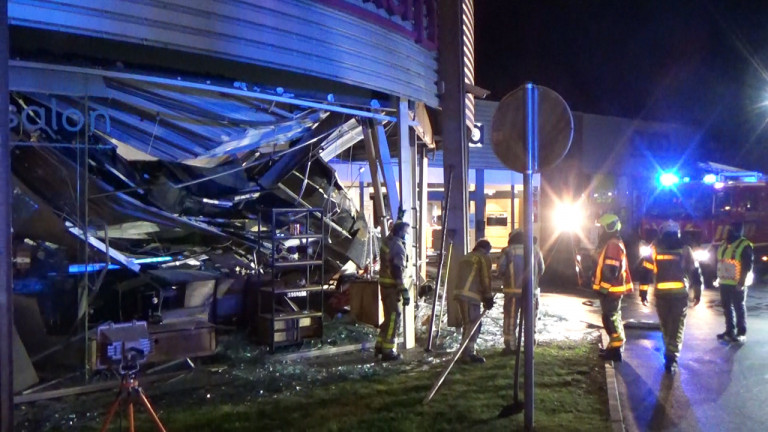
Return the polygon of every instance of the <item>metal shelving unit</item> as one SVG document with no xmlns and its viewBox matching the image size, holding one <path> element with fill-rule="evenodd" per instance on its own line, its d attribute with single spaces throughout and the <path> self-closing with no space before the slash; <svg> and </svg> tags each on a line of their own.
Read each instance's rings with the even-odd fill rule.
<svg viewBox="0 0 768 432">
<path fill-rule="evenodd" d="M 272 272 L 269 280 L 260 275 L 258 310 L 258 335 L 261 342 L 269 346 L 272 353 L 277 346 L 297 344 L 308 338 L 321 338 L 323 333 L 324 295 L 324 269 L 325 221 L 322 208 L 289 209 L 283 208 L 264 209 L 259 218 L 258 232 L 261 240 L 268 241 L 270 245 L 268 261 L 264 267 Z M 272 219 L 268 230 L 262 230 L 262 224 L 266 216 Z M 283 249 L 295 248 L 295 253 L 285 254 Z"/>
</svg>

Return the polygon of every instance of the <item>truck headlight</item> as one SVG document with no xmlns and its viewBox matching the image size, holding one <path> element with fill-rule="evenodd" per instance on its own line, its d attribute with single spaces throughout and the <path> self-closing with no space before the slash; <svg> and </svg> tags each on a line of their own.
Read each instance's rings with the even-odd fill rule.
<svg viewBox="0 0 768 432">
<path fill-rule="evenodd" d="M 705 249 L 697 249 L 693 251 L 693 253 L 694 259 L 698 262 L 704 261 L 708 261 L 710 257 L 710 253 L 709 250 Z"/>
<path fill-rule="evenodd" d="M 583 212 L 578 204 L 559 203 L 555 208 L 553 217 L 555 226 L 559 232 L 576 232 L 583 224 Z"/>
</svg>

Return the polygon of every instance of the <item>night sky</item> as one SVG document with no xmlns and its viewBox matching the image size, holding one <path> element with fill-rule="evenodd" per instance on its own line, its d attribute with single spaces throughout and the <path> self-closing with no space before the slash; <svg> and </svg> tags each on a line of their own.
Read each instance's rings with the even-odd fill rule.
<svg viewBox="0 0 768 432">
<path fill-rule="evenodd" d="M 768 107 L 760 105 L 768 100 L 768 1 L 591 0 L 477 0 L 475 4 L 476 22 L 476 84 L 493 92 L 487 99 L 498 100 L 527 81 L 548 87 L 559 93 L 574 111 L 648 120 L 676 122 L 698 128 L 701 132 L 701 148 L 716 151 L 710 160 L 768 172 L 768 133 L 763 127 L 768 118 Z"/>
</svg>

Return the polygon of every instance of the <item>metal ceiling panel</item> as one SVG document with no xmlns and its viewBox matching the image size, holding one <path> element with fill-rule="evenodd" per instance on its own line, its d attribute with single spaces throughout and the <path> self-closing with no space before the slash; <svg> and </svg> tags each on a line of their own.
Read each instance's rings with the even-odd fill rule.
<svg viewBox="0 0 768 432">
<path fill-rule="evenodd" d="M 10 0 L 8 8 L 9 24 L 136 43 L 218 57 L 316 76 L 404 97 L 437 106 L 437 54 L 395 32 L 359 18 L 308 0 L 228 0 L 191 2 L 184 0 Z"/>
</svg>

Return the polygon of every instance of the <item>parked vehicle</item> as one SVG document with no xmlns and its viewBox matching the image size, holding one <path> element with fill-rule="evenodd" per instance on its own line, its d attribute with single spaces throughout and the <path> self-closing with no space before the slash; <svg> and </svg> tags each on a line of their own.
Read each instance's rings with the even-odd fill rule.
<svg viewBox="0 0 768 432">
<path fill-rule="evenodd" d="M 640 225 L 641 249 L 647 248 L 648 244 L 658 236 L 658 228 L 667 220 L 677 221 L 681 228 L 681 237 L 693 248 L 695 257 L 701 266 L 706 286 L 711 288 L 715 278 L 715 254 L 717 248 L 724 238 L 727 226 L 734 222 L 742 222 L 744 226 L 744 234 L 754 244 L 755 256 L 755 274 L 764 275 L 768 269 L 768 178 L 757 172 L 738 172 L 732 173 L 709 174 L 700 181 L 690 181 L 658 189 L 647 202 Z M 647 251 L 641 250 L 641 255 Z"/>
</svg>

